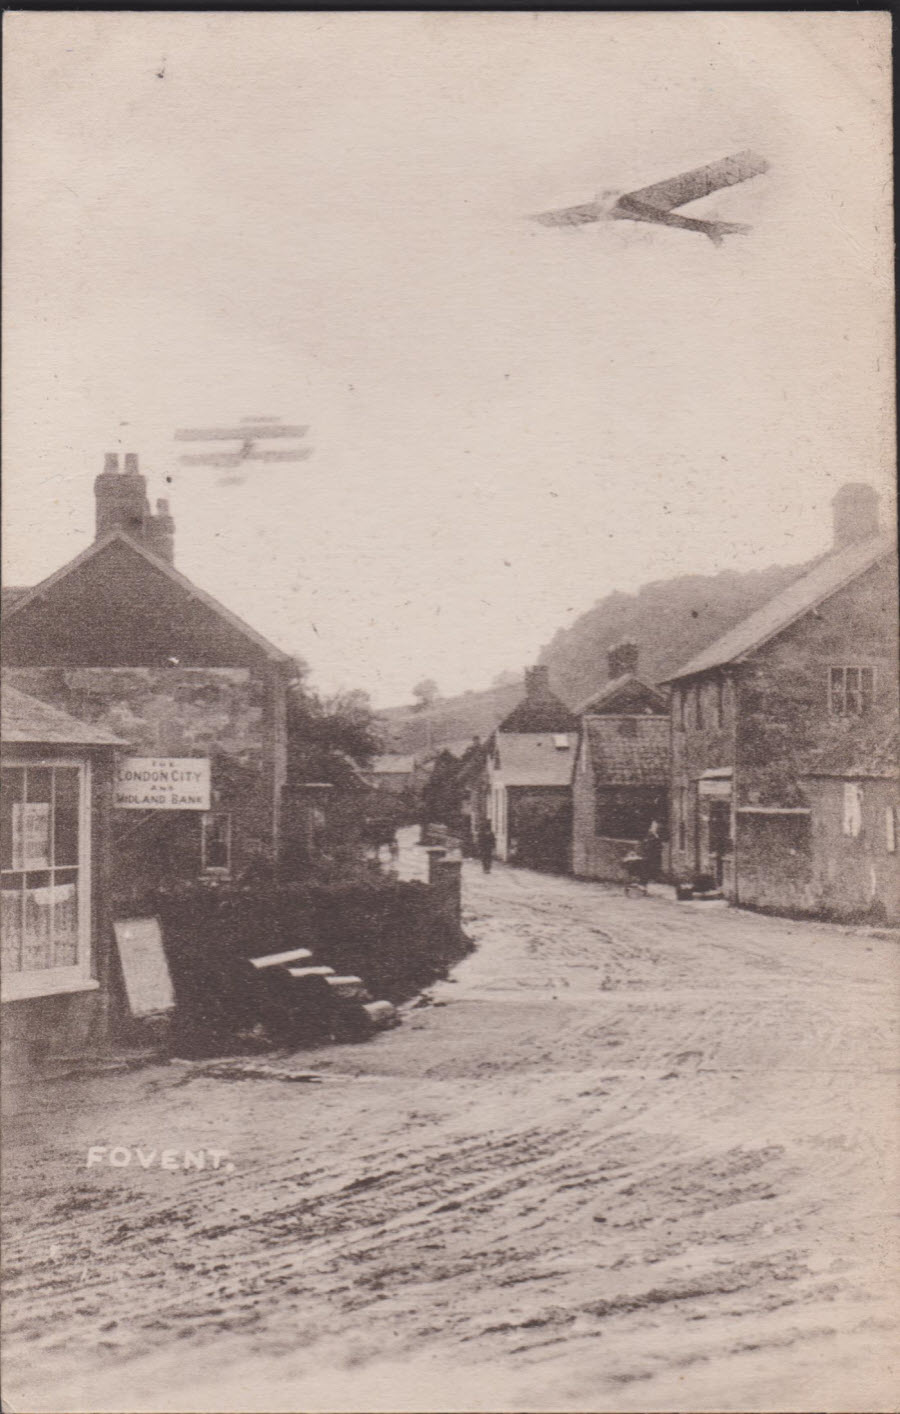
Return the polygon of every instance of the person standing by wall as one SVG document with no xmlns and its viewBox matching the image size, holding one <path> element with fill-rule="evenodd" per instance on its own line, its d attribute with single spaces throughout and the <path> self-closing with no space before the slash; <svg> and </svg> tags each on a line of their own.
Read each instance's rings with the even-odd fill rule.
<svg viewBox="0 0 900 1414">
<path fill-rule="evenodd" d="M 496 838 L 489 822 L 485 820 L 480 827 L 478 838 L 478 851 L 484 873 L 490 873 L 496 845 Z"/>
</svg>

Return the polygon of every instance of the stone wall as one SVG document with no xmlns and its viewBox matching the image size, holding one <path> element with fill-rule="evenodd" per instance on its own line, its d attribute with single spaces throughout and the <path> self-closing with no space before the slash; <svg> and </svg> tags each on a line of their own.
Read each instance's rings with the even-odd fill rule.
<svg viewBox="0 0 900 1414">
<path fill-rule="evenodd" d="M 257 858 L 273 856 L 279 824 L 278 810 L 286 766 L 285 693 L 278 676 L 243 668 L 133 667 L 53 668 L 7 668 L 8 680 L 23 691 L 56 705 L 80 719 L 103 725 L 127 742 L 135 755 L 204 756 L 211 758 L 212 808 L 232 815 L 232 864 L 237 872 Z M 117 811 L 113 889 L 117 895 L 132 894 L 178 877 L 195 877 L 201 868 L 201 826 L 200 811 Z"/>
</svg>

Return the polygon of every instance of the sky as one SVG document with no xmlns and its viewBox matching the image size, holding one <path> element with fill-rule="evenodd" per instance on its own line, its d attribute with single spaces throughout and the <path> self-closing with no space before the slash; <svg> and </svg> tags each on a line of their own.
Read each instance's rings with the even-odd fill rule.
<svg viewBox="0 0 900 1414">
<path fill-rule="evenodd" d="M 305 659 L 320 691 L 362 687 L 379 707 L 406 701 L 424 676 L 449 696 L 534 661 L 542 645 L 605 594 L 675 575 L 800 562 L 829 546 L 832 495 L 844 481 L 869 481 L 881 491 L 884 521 L 894 516 L 889 19 L 885 13 L 236 13 L 20 12 L 6 17 L 4 573 L 7 584 L 36 583 L 93 539 L 93 480 L 107 451 L 138 452 L 151 499 L 168 494 L 176 521 L 176 566 L 284 649 Z M 559 231 L 524 220 L 531 213 L 645 185 L 746 148 L 767 157 L 771 171 L 688 209 L 753 225 L 718 248 L 697 234 L 623 221 Z M 215 470 L 180 467 L 174 431 L 266 415 L 309 426 L 309 461 L 254 467 L 243 485 L 221 487 Z"/>
</svg>

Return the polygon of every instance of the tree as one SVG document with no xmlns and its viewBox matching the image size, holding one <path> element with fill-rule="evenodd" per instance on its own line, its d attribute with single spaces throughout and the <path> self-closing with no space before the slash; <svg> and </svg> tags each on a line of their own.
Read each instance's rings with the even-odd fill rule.
<svg viewBox="0 0 900 1414">
<path fill-rule="evenodd" d="M 422 679 L 412 690 L 413 697 L 417 700 L 414 709 L 420 711 L 432 706 L 438 696 L 438 687 L 434 679 Z"/>
<path fill-rule="evenodd" d="M 366 693 L 359 690 L 344 691 L 325 699 L 306 687 L 304 671 L 300 671 L 288 693 L 288 779 L 291 786 L 313 781 L 330 783 L 337 786 L 359 783 L 359 770 L 368 767 L 382 748 L 377 721 Z"/>
</svg>

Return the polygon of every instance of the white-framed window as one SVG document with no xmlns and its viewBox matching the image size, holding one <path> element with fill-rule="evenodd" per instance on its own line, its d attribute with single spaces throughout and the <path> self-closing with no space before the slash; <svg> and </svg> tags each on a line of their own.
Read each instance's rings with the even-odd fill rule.
<svg viewBox="0 0 900 1414">
<path fill-rule="evenodd" d="M 232 817 L 230 813 L 217 811 L 203 814 L 201 818 L 201 870 L 203 874 L 230 878 L 232 866 Z"/>
<path fill-rule="evenodd" d="M 90 763 L 86 758 L 4 762 L 2 769 L 2 806 L 0 810 L 0 864 L 2 871 L 2 940 L 0 956 L 2 967 L 2 998 L 8 1000 L 97 987 L 91 976 Z"/>
<path fill-rule="evenodd" d="M 831 715 L 842 716 L 855 716 L 864 715 L 871 710 L 874 696 L 874 669 L 870 667 L 852 666 L 833 666 L 828 669 L 829 710 Z"/>
</svg>

